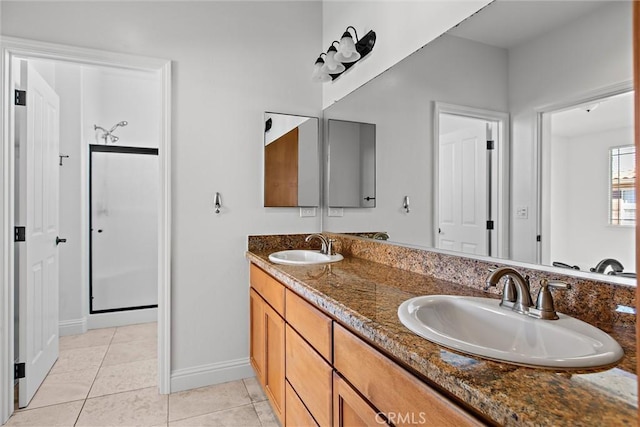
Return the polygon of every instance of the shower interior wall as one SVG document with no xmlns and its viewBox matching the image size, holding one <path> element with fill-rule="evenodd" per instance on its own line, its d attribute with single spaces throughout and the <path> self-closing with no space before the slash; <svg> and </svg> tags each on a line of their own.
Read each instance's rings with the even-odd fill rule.
<svg viewBox="0 0 640 427">
<path fill-rule="evenodd" d="M 88 145 L 105 143 L 94 130 L 94 124 L 108 129 L 124 119 L 130 124 L 113 132 L 120 138 L 117 145 L 157 148 L 160 134 L 159 112 L 161 107 L 159 92 L 159 76 L 148 72 L 84 66 L 61 62 L 30 60 L 38 71 L 60 96 L 60 154 L 70 156 L 64 159 L 60 168 L 60 235 L 67 238 L 67 243 L 60 246 L 60 266 L 59 323 L 61 336 L 82 333 L 94 327 L 107 326 L 104 315 L 89 315 L 88 204 Z M 110 317 L 107 323 L 114 321 Z M 135 319 L 135 315 L 128 317 Z"/>
</svg>

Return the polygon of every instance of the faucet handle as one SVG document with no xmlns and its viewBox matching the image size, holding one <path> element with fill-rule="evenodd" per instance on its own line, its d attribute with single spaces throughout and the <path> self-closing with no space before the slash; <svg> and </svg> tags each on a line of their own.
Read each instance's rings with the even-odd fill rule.
<svg viewBox="0 0 640 427">
<path fill-rule="evenodd" d="M 537 298 L 535 310 L 536 310 L 534 314 L 538 317 L 548 320 L 555 320 L 559 318 L 555 310 L 553 299 L 549 288 L 560 289 L 566 290 L 571 289 L 571 285 L 564 282 L 552 280 L 542 279 L 540 283 L 541 287 Z"/>
<path fill-rule="evenodd" d="M 327 241 L 327 255 L 331 256 L 334 255 L 333 252 L 333 245 L 336 241 L 336 239 L 328 238 Z"/>
</svg>

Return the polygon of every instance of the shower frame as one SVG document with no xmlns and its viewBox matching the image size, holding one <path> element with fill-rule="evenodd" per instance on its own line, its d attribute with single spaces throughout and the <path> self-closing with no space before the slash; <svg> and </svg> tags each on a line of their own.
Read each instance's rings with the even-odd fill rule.
<svg viewBox="0 0 640 427">
<path fill-rule="evenodd" d="M 159 151 L 157 148 L 105 145 L 89 144 L 89 172 L 88 177 L 89 181 L 88 185 L 89 221 L 88 219 L 89 237 L 89 245 L 88 258 L 89 264 L 88 268 L 89 278 L 89 314 L 111 313 L 136 310 L 157 308 L 158 304 L 105 309 L 98 310 L 94 310 L 93 305 L 93 217 L 91 210 L 93 206 L 92 184 L 93 152 L 129 154 L 154 155 L 158 155 Z"/>
</svg>

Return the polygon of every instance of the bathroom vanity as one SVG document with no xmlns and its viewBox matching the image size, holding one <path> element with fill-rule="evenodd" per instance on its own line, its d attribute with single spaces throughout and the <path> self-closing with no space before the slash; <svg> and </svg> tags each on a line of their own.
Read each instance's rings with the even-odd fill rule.
<svg viewBox="0 0 640 427">
<path fill-rule="evenodd" d="M 484 275 L 488 262 L 438 254 L 440 262 L 432 263 L 433 252 L 420 251 L 343 235 L 333 235 L 345 260 L 332 264 L 301 266 L 277 265 L 268 261 L 268 254 L 276 250 L 304 247 L 304 236 L 250 236 L 247 255 L 251 272 L 251 362 L 273 408 L 283 425 L 420 425 L 616 425 L 635 424 L 637 415 L 634 326 L 630 318 L 614 315 L 598 315 L 604 322 L 597 325 L 620 343 L 626 355 L 617 366 L 600 370 L 566 371 L 516 366 L 458 353 L 419 337 L 404 327 L 397 317 L 398 306 L 405 300 L 420 295 L 440 294 L 499 297 L 481 290 L 484 280 L 474 286 L 467 283 L 472 270 Z M 576 299 L 592 300 L 590 284 L 573 282 Z M 558 297 L 558 309 L 589 322 L 595 321 L 570 310 L 571 298 Z M 419 258 L 434 274 L 415 273 L 407 263 L 417 265 Z M 625 294 L 623 289 L 608 301 L 600 294 L 601 306 L 591 305 L 592 313 Z M 441 279 L 442 269 L 449 269 L 449 279 Z M 366 257 L 380 259 L 376 263 Z"/>
</svg>

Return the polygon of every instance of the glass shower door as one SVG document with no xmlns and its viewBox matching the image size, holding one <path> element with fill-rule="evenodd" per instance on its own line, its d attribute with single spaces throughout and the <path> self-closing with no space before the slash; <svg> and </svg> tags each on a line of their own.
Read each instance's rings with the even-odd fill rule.
<svg viewBox="0 0 640 427">
<path fill-rule="evenodd" d="M 90 312 L 95 313 L 121 311 L 157 307 L 158 235 L 158 178 L 159 170 L 157 149 L 98 145 L 90 145 Z"/>
</svg>

